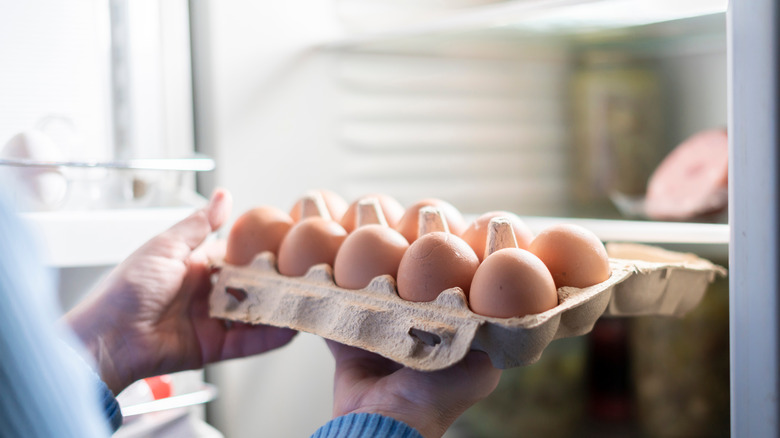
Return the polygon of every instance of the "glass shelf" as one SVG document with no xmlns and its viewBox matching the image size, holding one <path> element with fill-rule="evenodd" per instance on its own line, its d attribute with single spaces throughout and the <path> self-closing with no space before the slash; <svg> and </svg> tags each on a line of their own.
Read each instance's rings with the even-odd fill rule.
<svg viewBox="0 0 780 438">
<path fill-rule="evenodd" d="M 728 249 L 730 238 L 730 228 L 728 224 L 712 223 L 666 222 L 652 221 L 561 217 L 521 216 L 522 220 L 526 223 L 534 234 L 538 234 L 545 228 L 555 224 L 563 223 L 579 225 L 593 232 L 604 242 L 632 242 L 660 246 L 674 251 L 689 252 L 718 263 L 725 263 L 728 258 Z M 467 215 L 466 220 L 471 221 L 477 217 L 474 215 Z"/>
<path fill-rule="evenodd" d="M 689 244 L 707 244 L 720 245 L 729 243 L 729 226 L 725 224 L 643 221 L 570 218 L 538 217 L 523 217 L 523 219 L 535 233 L 548 226 L 558 223 L 568 223 L 580 225 L 594 232 L 604 241 L 616 241 L 650 243 Z"/>
<path fill-rule="evenodd" d="M 217 387 L 211 384 L 203 384 L 202 388 L 195 391 L 146 402 L 121 407 L 123 417 L 127 417 L 174 409 L 182 408 L 207 403 L 215 399 L 217 395 Z"/>
<path fill-rule="evenodd" d="M 416 17 L 412 11 L 406 20 L 397 19 L 398 24 L 381 23 L 371 30 L 360 29 L 345 38 L 325 43 L 321 47 L 327 49 L 371 49 L 374 45 L 417 38 L 421 36 L 452 35 L 467 33 L 489 33 L 514 36 L 519 35 L 573 35 L 600 32 L 713 15 L 724 15 L 728 6 L 728 0 L 513 0 L 488 2 L 473 6 L 455 8 L 427 16 L 417 12 L 422 17 Z M 372 21 L 372 13 L 362 10 L 355 20 L 364 23 Z"/>
</svg>

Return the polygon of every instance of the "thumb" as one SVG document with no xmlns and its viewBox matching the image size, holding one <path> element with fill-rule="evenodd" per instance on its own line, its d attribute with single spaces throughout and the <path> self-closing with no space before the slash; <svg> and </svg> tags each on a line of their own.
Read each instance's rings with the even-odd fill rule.
<svg viewBox="0 0 780 438">
<path fill-rule="evenodd" d="M 227 220 L 231 212 L 232 206 L 232 195 L 226 190 L 218 187 L 212 194 L 208 205 L 204 208 L 212 231 L 219 229 Z"/>
<path fill-rule="evenodd" d="M 206 238 L 210 233 L 222 226 L 229 216 L 232 205 L 232 198 L 229 192 L 223 189 L 216 189 L 212 195 L 207 205 L 174 225 L 161 235 L 174 241 L 185 243 L 191 250 L 197 248 Z"/>
</svg>

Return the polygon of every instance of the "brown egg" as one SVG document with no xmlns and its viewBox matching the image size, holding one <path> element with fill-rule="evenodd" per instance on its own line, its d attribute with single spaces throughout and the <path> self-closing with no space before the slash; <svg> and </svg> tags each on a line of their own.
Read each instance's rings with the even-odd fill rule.
<svg viewBox="0 0 780 438">
<path fill-rule="evenodd" d="M 405 300 L 421 302 L 434 300 L 442 291 L 454 287 L 460 287 L 468 297 L 469 290 L 473 276 L 479 264 L 479 259 L 467 243 L 452 233 L 438 231 L 425 234 L 413 242 L 402 258 L 398 270 L 397 286 L 399 296 Z"/>
<path fill-rule="evenodd" d="M 395 228 L 405 211 L 402 205 L 396 200 L 388 195 L 378 194 L 371 194 L 362 196 L 353 202 L 348 208 L 342 217 L 340 224 L 344 227 L 347 232 L 351 232 L 357 228 L 357 212 L 359 203 L 367 199 L 376 198 L 379 203 L 383 214 L 388 226 Z"/>
<path fill-rule="evenodd" d="M 314 265 L 325 263 L 332 266 L 340 246 L 347 236 L 346 231 L 337 222 L 320 217 L 308 217 L 295 224 L 290 230 L 282 241 L 278 252 L 278 269 L 281 274 L 288 276 L 302 276 Z"/>
<path fill-rule="evenodd" d="M 242 214 L 233 224 L 227 239 L 225 258 L 225 262 L 234 265 L 245 265 L 251 262 L 257 254 L 267 251 L 277 254 L 282 240 L 293 225 L 293 220 L 284 212 L 277 208 L 269 206 L 261 206 L 249 210 Z"/>
<path fill-rule="evenodd" d="M 517 317 L 544 312 L 558 305 L 558 295 L 552 275 L 540 259 L 528 251 L 517 248 L 503 248 L 491 254 L 482 262 L 474 275 L 469 296 L 469 305 L 473 312 L 481 315 L 502 318 Z"/>
<path fill-rule="evenodd" d="M 444 215 L 449 231 L 455 235 L 460 236 L 466 228 L 466 224 L 461 213 L 451 204 L 443 200 L 432 198 L 428 198 L 420 201 L 407 208 L 396 227 L 396 230 L 400 232 L 410 243 L 416 240 L 418 236 L 419 214 L 419 210 L 424 207 L 429 206 L 435 207 L 441 210 Z"/>
<path fill-rule="evenodd" d="M 349 205 L 343 198 L 334 192 L 322 189 L 320 190 L 315 190 L 310 192 L 295 203 L 290 211 L 291 218 L 297 223 L 302 219 L 302 211 L 303 199 L 307 196 L 315 194 L 321 195 L 331 219 L 337 222 L 341 220 Z"/>
<path fill-rule="evenodd" d="M 382 275 L 390 275 L 396 278 L 401 259 L 410 245 L 401 234 L 385 225 L 370 224 L 361 226 L 347 236 L 336 255 L 334 266 L 334 276 L 336 284 L 347 289 L 361 289 L 367 286 L 373 278 Z"/>
<path fill-rule="evenodd" d="M 546 228 L 534 238 L 530 245 L 529 250 L 543 261 L 552 275 L 557 287 L 570 286 L 582 288 L 594 285 L 607 280 L 610 276 L 611 270 L 607 253 L 603 244 L 595 234 L 586 228 L 572 224 L 560 224 Z"/>
<path fill-rule="evenodd" d="M 488 231 L 488 227 L 491 219 L 498 217 L 506 217 L 511 223 L 517 243 L 517 247 L 524 249 L 528 249 L 530 243 L 533 238 L 533 234 L 526 224 L 516 215 L 512 213 L 503 211 L 491 211 L 480 216 L 472 222 L 468 226 L 461 236 L 474 250 L 479 257 L 480 261 L 484 260 L 485 254 Z"/>
</svg>

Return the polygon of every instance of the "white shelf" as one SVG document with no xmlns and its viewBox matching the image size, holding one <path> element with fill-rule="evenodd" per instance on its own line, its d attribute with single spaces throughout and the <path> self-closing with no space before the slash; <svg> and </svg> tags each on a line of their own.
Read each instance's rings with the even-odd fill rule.
<svg viewBox="0 0 780 438">
<path fill-rule="evenodd" d="M 535 233 L 548 226 L 558 223 L 571 223 L 583 226 L 598 235 L 603 241 L 622 242 L 689 244 L 709 244 L 720 245 L 729 243 L 729 228 L 728 224 L 663 222 L 643 221 L 567 218 L 545 217 L 523 217 L 523 219 Z"/>
<path fill-rule="evenodd" d="M 538 233 L 545 227 L 558 223 L 567 223 L 580 225 L 594 232 L 603 242 L 630 242 L 650 244 L 677 251 L 689 252 L 718 263 L 727 263 L 730 234 L 729 224 L 639 221 L 546 217 L 523 217 L 524 222 L 529 226 L 534 233 Z"/>
<path fill-rule="evenodd" d="M 464 7 L 432 14 L 431 18 L 415 20 L 413 16 L 398 26 L 385 25 L 374 31 L 357 32 L 345 38 L 324 44 L 322 48 L 339 49 L 355 49 L 368 44 L 418 36 L 475 31 L 503 28 L 528 32 L 582 32 L 630 27 L 727 12 L 728 0 L 510 0 L 469 7 Z M 370 15 L 360 18 L 370 21 Z"/>
<path fill-rule="evenodd" d="M 84 211 L 39 212 L 23 213 L 24 217 L 38 234 L 46 252 L 47 264 L 58 268 L 113 265 L 120 262 L 145 242 L 193 212 L 196 207 L 171 207 Z M 548 226 L 558 223 L 567 223 L 580 225 L 592 231 L 604 242 L 635 242 L 667 246 L 695 253 L 706 258 L 724 259 L 728 253 L 728 247 L 730 230 L 728 224 L 686 223 L 591 219 L 556 217 L 522 217 L 535 234 Z"/>
<path fill-rule="evenodd" d="M 59 268 L 113 265 L 122 261 L 145 242 L 193 212 L 196 207 L 188 206 L 183 207 L 71 211 L 37 212 L 23 213 L 22 217 L 29 223 L 43 245 L 47 264 Z"/>
<path fill-rule="evenodd" d="M 651 221 L 598 219 L 592 218 L 547 217 L 537 216 L 521 216 L 522 220 L 531 230 L 535 235 L 551 225 L 564 223 L 579 225 L 593 232 L 604 242 L 623 242 L 640 243 L 659 246 L 678 251 L 690 252 L 707 259 L 714 260 L 717 264 L 727 261 L 730 238 L 730 228 L 728 224 L 712 223 L 665 222 Z M 479 215 L 463 215 L 468 222 L 473 221 Z"/>
</svg>

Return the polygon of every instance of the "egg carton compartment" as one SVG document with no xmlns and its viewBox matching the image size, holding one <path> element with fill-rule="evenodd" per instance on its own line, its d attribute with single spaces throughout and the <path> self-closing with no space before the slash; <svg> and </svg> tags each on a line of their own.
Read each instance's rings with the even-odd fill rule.
<svg viewBox="0 0 780 438">
<path fill-rule="evenodd" d="M 562 287 L 558 289 L 559 305 L 545 312 L 514 318 L 496 318 L 477 315 L 469 309 L 465 295 L 459 287 L 445 290 L 433 302 L 412 302 L 401 299 L 397 294 L 394 278 L 390 276 L 378 276 L 363 290 L 351 290 L 338 287 L 333 280 L 332 268 L 325 264 L 314 266 L 303 277 L 285 277 L 277 271 L 273 253 L 259 254 L 250 265 L 243 266 L 216 263 L 216 277 L 210 299 L 210 316 L 233 321 L 286 327 L 315 334 L 342 343 L 374 352 L 413 369 L 431 371 L 446 368 L 458 362 L 472 349 L 485 351 L 495 367 L 503 369 L 531 364 L 537 361 L 548 344 L 556 339 L 582 335 L 589 332 L 599 317 L 651 315 L 681 316 L 695 307 L 716 275 L 725 275 L 727 270 L 698 257 L 635 244 L 611 244 L 606 247 L 610 254 L 611 276 L 606 281 L 587 288 Z M 613 257 L 631 255 L 631 259 Z"/>
</svg>

